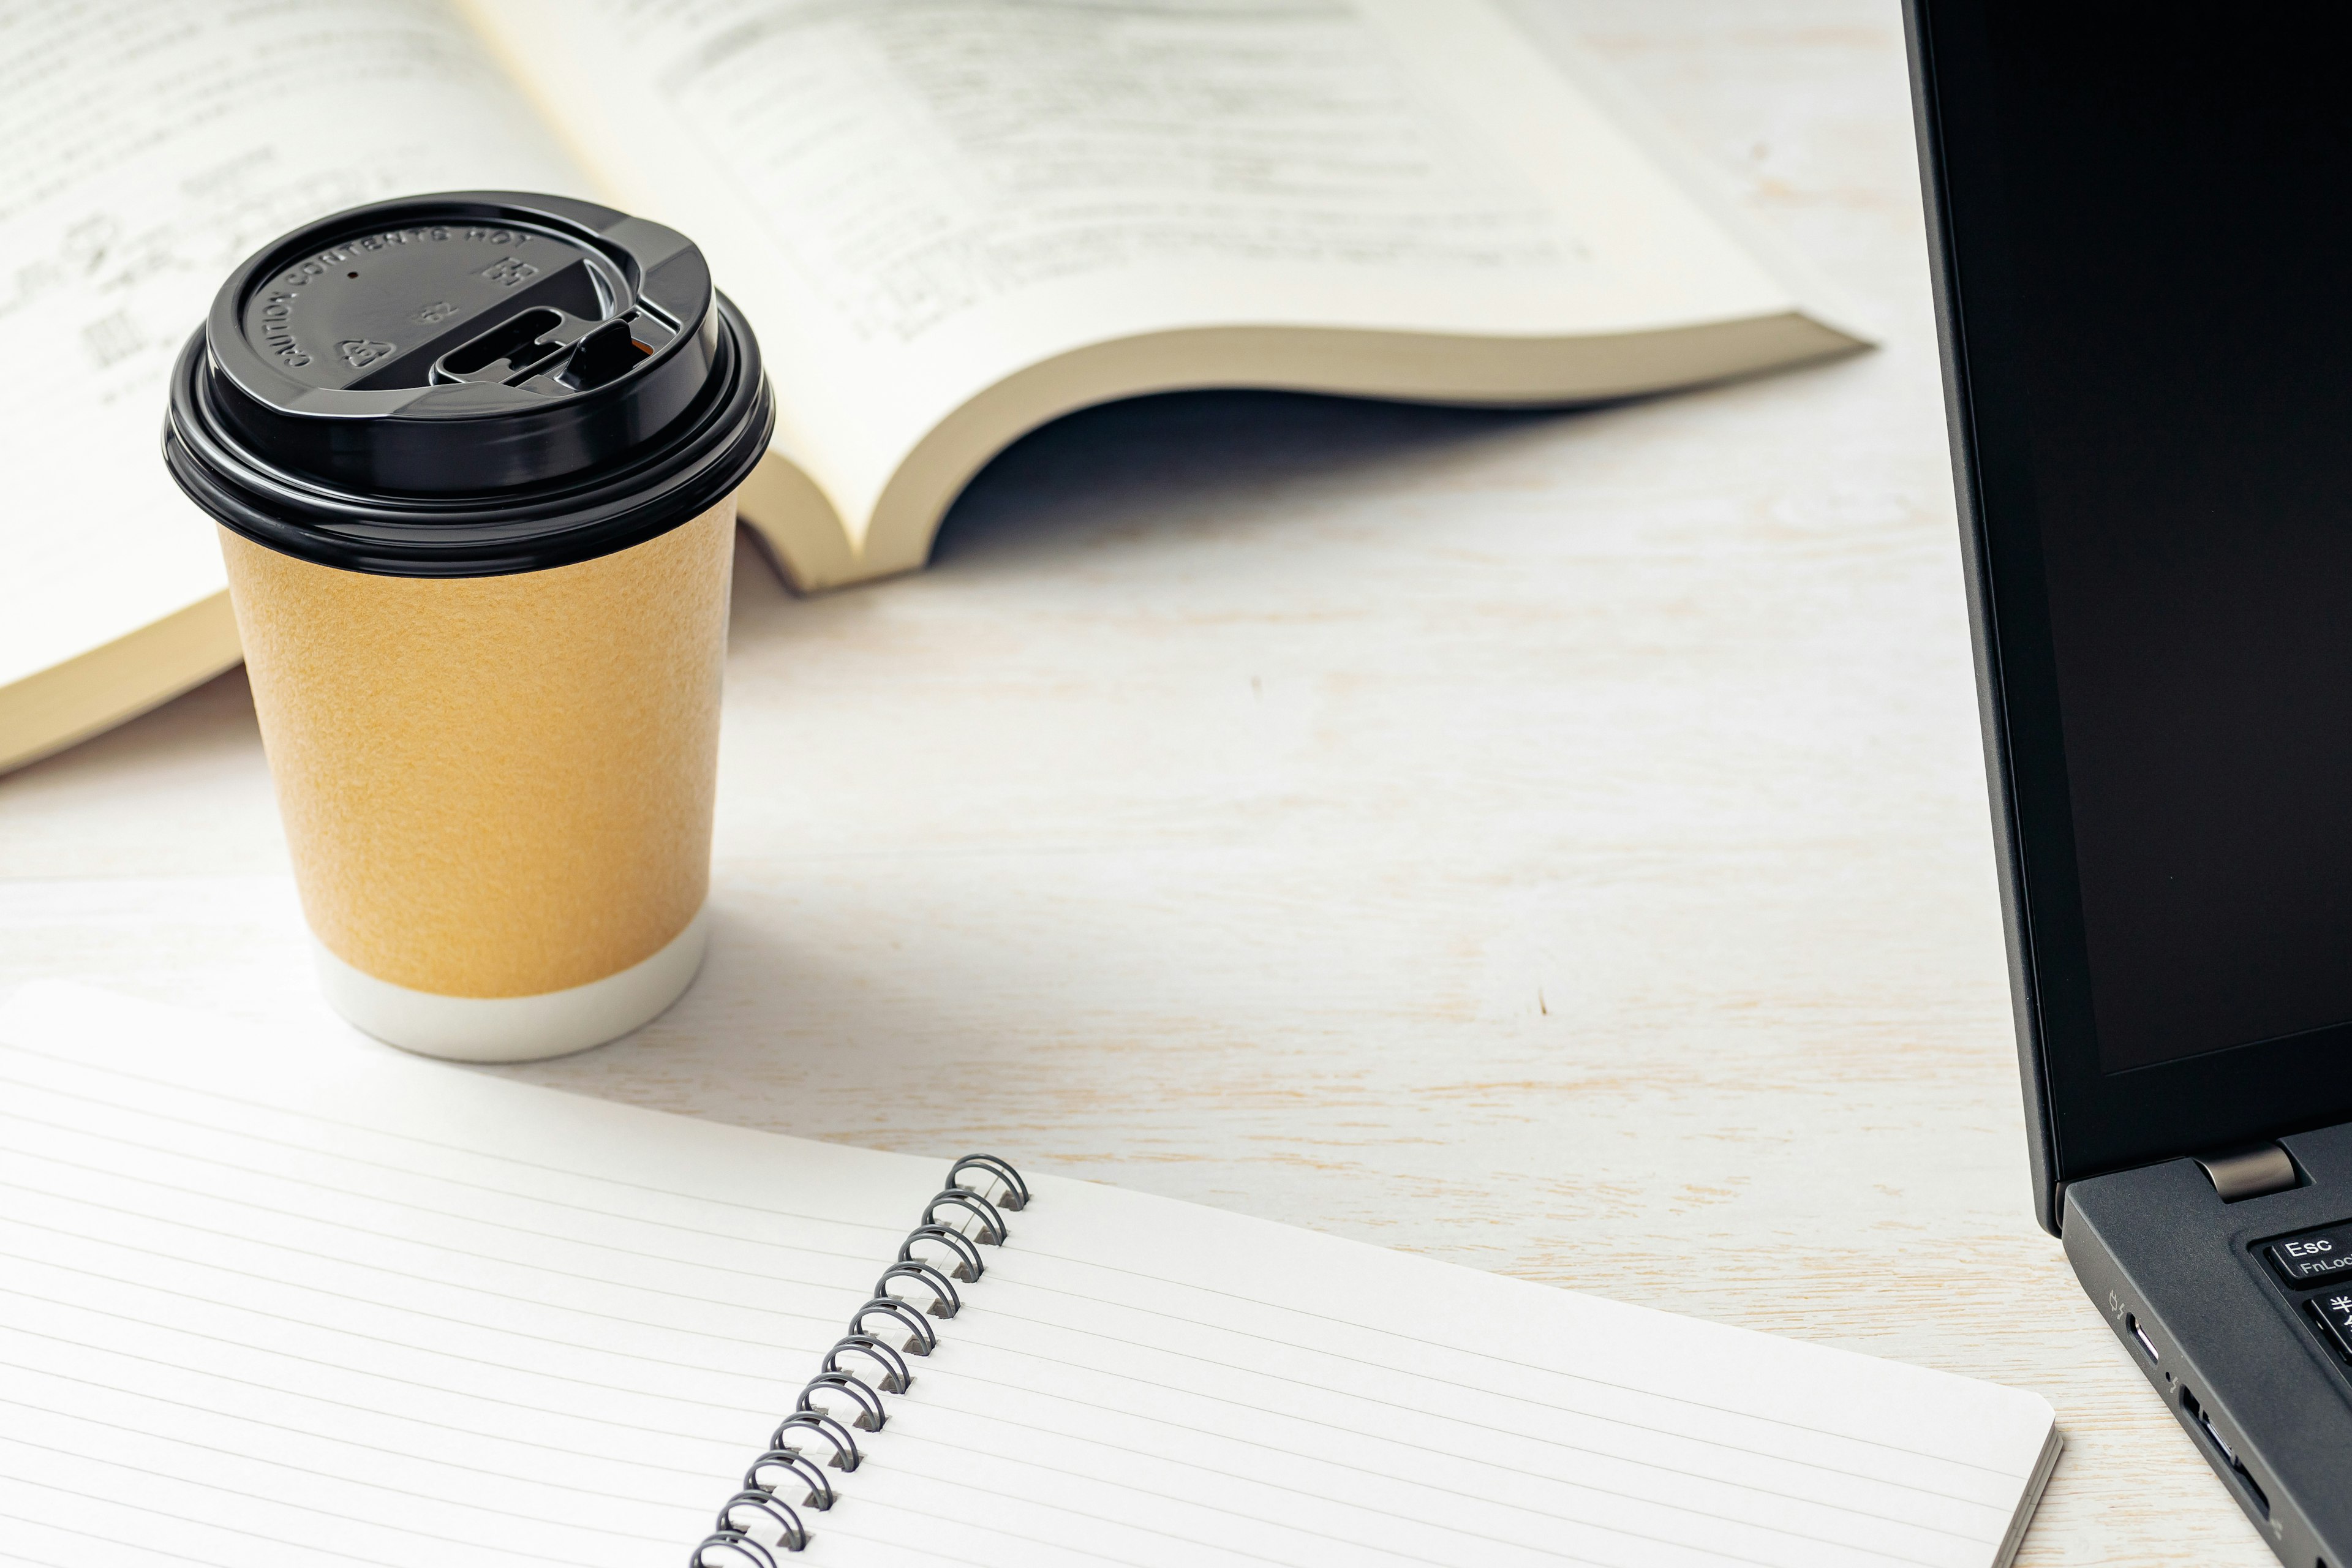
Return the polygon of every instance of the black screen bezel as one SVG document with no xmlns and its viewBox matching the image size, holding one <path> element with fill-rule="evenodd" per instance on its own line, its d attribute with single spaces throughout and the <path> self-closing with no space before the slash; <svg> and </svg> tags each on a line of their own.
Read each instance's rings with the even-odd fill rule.
<svg viewBox="0 0 2352 1568">
<path fill-rule="evenodd" d="M 2038 512 L 2022 408 L 2021 365 L 2027 350 L 2010 309 L 2014 260 L 1996 109 L 2000 94 L 1981 0 L 1906 0 L 1906 8 L 1937 304 L 2020 1048 L 2039 1218 L 2055 1235 L 2064 1184 L 2105 1172 L 2352 1119 L 2352 1024 L 2111 1073 L 2103 1069 L 2093 1008 Z"/>
</svg>

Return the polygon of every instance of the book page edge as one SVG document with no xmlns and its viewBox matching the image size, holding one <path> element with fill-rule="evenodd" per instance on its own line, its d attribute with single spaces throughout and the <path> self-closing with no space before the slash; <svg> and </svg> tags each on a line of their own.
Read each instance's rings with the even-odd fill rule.
<svg viewBox="0 0 2352 1568">
<path fill-rule="evenodd" d="M 1802 310 L 1619 333 L 1554 338 L 1256 325 L 1181 329 L 1105 340 L 1040 361 L 984 388 L 933 426 L 892 472 L 845 574 L 822 584 L 835 586 L 919 570 L 929 563 L 940 527 L 966 484 L 1012 442 L 1063 416 L 1097 405 L 1176 391 L 1268 390 L 1464 406 L 1559 407 L 1692 388 L 1857 352 L 1869 342 Z"/>
<path fill-rule="evenodd" d="M 18 769 L 128 721 L 240 663 L 242 651 L 227 590 L 224 587 L 141 627 L 0 688 L 0 774 Z"/>
</svg>

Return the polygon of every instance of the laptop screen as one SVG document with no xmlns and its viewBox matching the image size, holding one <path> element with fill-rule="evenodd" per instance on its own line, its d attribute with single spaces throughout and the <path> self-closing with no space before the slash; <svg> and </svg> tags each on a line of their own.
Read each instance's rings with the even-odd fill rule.
<svg viewBox="0 0 2352 1568">
<path fill-rule="evenodd" d="M 2021 422 L 2022 478 L 2037 519 L 2090 1001 L 2102 1069 L 2110 1073 L 2352 1023 L 2352 142 L 2336 53 L 2304 36 L 2301 8 L 2120 8 L 2094 26 L 2079 8 L 1997 1 L 1982 7 L 2005 196 L 2010 324 L 2023 348 L 2005 388 Z"/>
</svg>

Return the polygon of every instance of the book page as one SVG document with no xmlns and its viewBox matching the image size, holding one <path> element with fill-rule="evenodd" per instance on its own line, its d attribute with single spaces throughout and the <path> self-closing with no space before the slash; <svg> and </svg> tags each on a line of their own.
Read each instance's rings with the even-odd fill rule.
<svg viewBox="0 0 2352 1568">
<path fill-rule="evenodd" d="M 598 1102 L 336 1042 L 273 1052 L 194 1016 L 55 985 L 23 992 L 0 1022 L 0 1557 L 59 1568 L 179 1560 L 211 1564 L 673 1564 L 701 1534 L 946 1173 L 946 1163 L 815 1144 Z M 2012 1551 L 2057 1449 L 2050 1406 L 2035 1395 L 1514 1281 L 1213 1210 L 1032 1173 L 1034 1193 L 887 1409 L 800 1561 L 856 1568 L 1256 1567 L 1332 1563 L 1991 1568 Z"/>
<path fill-rule="evenodd" d="M 475 0 L 484 30 L 622 202 L 696 235 L 767 345 L 782 409 L 778 446 L 811 474 L 856 533 L 918 441 L 990 387 L 1053 357 L 1121 338 L 1250 327 L 1541 339 L 1662 331 L 1795 311 L 1788 288 L 1727 236 L 1510 23 L 1478 0 L 1211 0 L 1049 5 L 985 0 Z"/>
<path fill-rule="evenodd" d="M 225 588 L 214 528 L 169 481 L 159 449 L 169 368 L 233 265 L 287 228 L 338 208 L 399 194 L 470 186 L 582 192 L 589 183 L 490 64 L 477 38 L 440 0 L 116 0 L 8 6 L 0 17 L 0 329 L 12 347 L 11 374 L 0 380 L 0 460 L 12 491 L 0 523 L 0 689 L 150 624 Z"/>
</svg>

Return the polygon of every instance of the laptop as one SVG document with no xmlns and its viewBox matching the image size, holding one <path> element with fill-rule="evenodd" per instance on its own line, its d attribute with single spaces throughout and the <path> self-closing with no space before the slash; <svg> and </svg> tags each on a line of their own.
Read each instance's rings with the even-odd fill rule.
<svg viewBox="0 0 2352 1568">
<path fill-rule="evenodd" d="M 2338 26 L 2317 6 L 2098 5 L 2030 0 L 1909 0 L 1907 20 L 2036 1199 L 2096 1310 L 2284 1564 L 2352 1568 L 2352 124 Z"/>
</svg>

